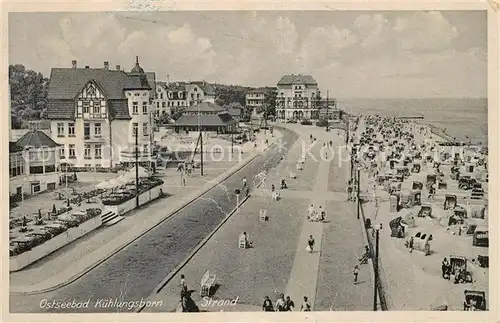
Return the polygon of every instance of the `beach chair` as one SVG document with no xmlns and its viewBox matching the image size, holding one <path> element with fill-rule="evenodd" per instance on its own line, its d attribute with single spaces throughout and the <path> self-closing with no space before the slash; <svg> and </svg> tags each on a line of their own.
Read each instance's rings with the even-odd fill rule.
<svg viewBox="0 0 500 323">
<path fill-rule="evenodd" d="M 239 247 L 241 249 L 246 249 L 247 247 L 247 239 L 245 239 L 245 237 L 243 234 L 239 236 L 238 248 Z"/>
<path fill-rule="evenodd" d="M 296 179 L 297 177 L 295 173 L 294 172 L 290 172 L 290 178 L 292 179 Z"/>
<path fill-rule="evenodd" d="M 201 284 L 200 295 L 202 297 L 206 296 L 210 296 L 210 291 L 211 289 L 214 285 L 216 279 L 216 275 L 214 274 L 210 274 L 209 270 L 207 269 L 204 274 L 201 280 Z"/>
<path fill-rule="evenodd" d="M 297 163 L 296 168 L 298 170 L 302 170 L 303 168 L 301 164 L 299 163 Z"/>
<path fill-rule="evenodd" d="M 280 198 L 280 193 L 276 191 L 272 192 L 272 198 L 274 201 L 278 201 Z"/>
<path fill-rule="evenodd" d="M 267 221 L 269 220 L 269 216 L 267 214 L 267 210 L 263 209 L 260 209 L 259 215 L 259 219 L 263 221 Z"/>
</svg>

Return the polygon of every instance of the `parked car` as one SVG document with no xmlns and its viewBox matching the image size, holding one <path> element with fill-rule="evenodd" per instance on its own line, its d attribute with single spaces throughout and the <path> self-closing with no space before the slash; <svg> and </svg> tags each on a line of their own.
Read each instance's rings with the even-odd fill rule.
<svg viewBox="0 0 500 323">
<path fill-rule="evenodd" d="M 289 119 L 285 122 L 288 123 L 297 123 L 297 120 L 293 119 Z"/>
<path fill-rule="evenodd" d="M 307 119 L 303 119 L 300 123 L 302 124 L 300 125 L 312 125 L 312 122 L 311 121 Z"/>
</svg>

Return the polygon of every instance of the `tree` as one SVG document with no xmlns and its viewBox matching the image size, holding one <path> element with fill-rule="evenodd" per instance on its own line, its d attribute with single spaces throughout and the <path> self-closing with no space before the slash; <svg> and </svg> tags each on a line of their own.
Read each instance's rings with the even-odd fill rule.
<svg viewBox="0 0 500 323">
<path fill-rule="evenodd" d="M 49 80 L 40 73 L 26 69 L 23 65 L 18 64 L 9 66 L 9 78 L 10 92 L 11 110 L 12 128 L 18 128 L 22 126 L 21 120 L 37 120 L 46 117 L 47 101 L 47 97 Z"/>
<path fill-rule="evenodd" d="M 251 88 L 247 87 L 231 85 L 217 85 L 215 92 L 216 92 L 216 99 L 215 103 L 222 106 L 225 106 L 231 103 L 238 103 L 242 106 L 245 106 L 246 102 L 246 94 Z"/>
</svg>

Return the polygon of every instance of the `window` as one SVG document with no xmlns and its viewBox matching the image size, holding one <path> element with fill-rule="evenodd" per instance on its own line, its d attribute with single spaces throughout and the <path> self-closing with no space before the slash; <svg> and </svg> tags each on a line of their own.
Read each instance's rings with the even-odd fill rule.
<svg viewBox="0 0 500 323">
<path fill-rule="evenodd" d="M 161 93 L 160 98 L 163 99 L 164 97 L 163 93 Z"/>
<path fill-rule="evenodd" d="M 102 166 L 102 164 L 95 164 L 96 169 L 97 168 L 101 168 Z"/>
<path fill-rule="evenodd" d="M 57 123 L 57 136 L 60 137 L 64 137 L 64 123 Z"/>
<path fill-rule="evenodd" d="M 173 92 L 169 92 L 168 94 L 168 98 L 171 99 L 173 98 Z"/>
<path fill-rule="evenodd" d="M 87 145 L 84 145 L 84 158 L 86 159 L 90 159 L 91 157 L 91 149 L 89 144 L 85 144 Z"/>
<path fill-rule="evenodd" d="M 135 115 L 139 114 L 138 113 L 138 102 L 133 102 L 133 109 L 132 113 Z"/>
<path fill-rule="evenodd" d="M 96 123 L 95 126 L 95 136 L 97 137 L 101 137 L 101 129 L 102 131 L 101 123 Z"/>
<path fill-rule="evenodd" d="M 30 169 L 30 174 L 43 174 L 43 166 L 31 166 Z"/>
<path fill-rule="evenodd" d="M 148 113 L 148 102 L 143 102 L 142 105 L 143 115 L 147 115 Z"/>
<path fill-rule="evenodd" d="M 75 137 L 75 123 L 69 123 L 68 126 L 68 131 L 69 137 Z"/>
<path fill-rule="evenodd" d="M 45 173 L 51 173 L 55 172 L 55 165 L 49 165 L 45 166 Z"/>
<path fill-rule="evenodd" d="M 89 139 L 90 137 L 90 124 L 88 123 L 84 123 L 84 139 Z"/>
<path fill-rule="evenodd" d="M 84 164 L 84 167 L 89 168 L 93 167 L 92 166 L 91 164 Z"/>
<path fill-rule="evenodd" d="M 136 96 L 140 96 L 140 94 L 138 93 L 133 94 Z"/>
<path fill-rule="evenodd" d="M 162 102 L 162 107 L 165 108 L 166 106 L 166 102 Z"/>
<path fill-rule="evenodd" d="M 97 104 L 93 106 L 93 114 L 99 114 L 101 113 L 101 109 L 100 105 Z"/>
<path fill-rule="evenodd" d="M 177 106 L 180 106 L 180 102 L 178 100 L 177 102 Z"/>
<path fill-rule="evenodd" d="M 158 109 L 160 106 L 160 102 L 156 102 L 158 103 L 156 104 Z"/>
<path fill-rule="evenodd" d="M 139 123 L 135 122 L 133 124 L 133 131 L 132 135 L 135 136 L 138 131 L 138 124 Z"/>
<path fill-rule="evenodd" d="M 83 112 L 84 114 L 88 114 L 89 112 L 89 103 L 87 102 L 86 101 L 83 105 Z"/>
<path fill-rule="evenodd" d="M 60 159 L 64 159 L 66 158 L 65 153 L 65 148 L 64 146 L 59 148 L 59 153 Z"/>
<path fill-rule="evenodd" d="M 143 125 L 143 136 L 149 136 L 148 125 L 148 124 L 146 121 Z"/>
<path fill-rule="evenodd" d="M 76 158 L 75 147 L 75 145 L 73 144 L 69 144 L 69 158 L 72 159 Z"/>
<path fill-rule="evenodd" d="M 95 159 L 101 159 L 102 157 L 102 146 L 100 145 L 96 145 L 95 148 Z"/>
</svg>

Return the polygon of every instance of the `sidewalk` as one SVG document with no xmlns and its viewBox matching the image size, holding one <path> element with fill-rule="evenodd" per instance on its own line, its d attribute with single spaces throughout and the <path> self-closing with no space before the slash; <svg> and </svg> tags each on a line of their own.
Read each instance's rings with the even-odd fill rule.
<svg viewBox="0 0 500 323">
<path fill-rule="evenodd" d="M 173 187 L 165 183 L 164 192 L 174 192 L 173 196 L 167 198 L 167 204 L 162 200 L 156 201 L 128 214 L 124 220 L 110 227 L 103 227 L 68 245 L 22 271 L 10 273 L 10 294 L 27 294 L 44 292 L 57 289 L 72 282 L 86 273 L 167 218 L 171 216 L 179 209 L 209 190 L 247 164 L 268 147 L 245 155 L 245 159 L 222 174 L 214 176 L 199 177 L 199 185 L 197 190 L 193 192 L 193 187 L 180 187 L 180 181 L 177 182 L 179 187 Z M 270 139 L 269 145 L 280 137 L 276 136 Z"/>
<path fill-rule="evenodd" d="M 290 297 L 295 303 L 298 311 L 304 296 L 308 297 L 308 300 L 311 305 L 311 310 L 315 309 L 316 292 L 318 277 L 318 271 L 322 248 L 323 223 L 319 223 L 304 221 L 302 227 L 293 265 L 291 274 L 285 291 L 285 295 Z M 325 209 L 325 193 L 327 193 L 329 175 L 329 162 L 320 159 L 316 179 L 316 183 L 313 190 L 313 198 L 310 204 L 314 205 L 316 211 L 320 205 Z M 314 251 L 311 253 L 305 250 L 310 234 L 315 239 Z M 306 217 L 307 213 L 301 216 Z"/>
</svg>

